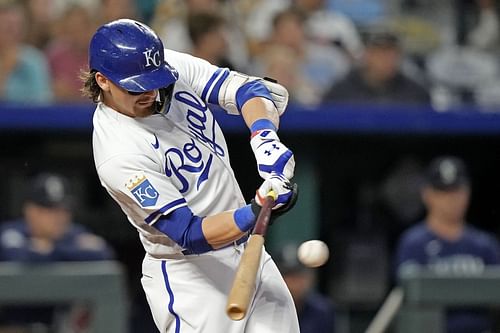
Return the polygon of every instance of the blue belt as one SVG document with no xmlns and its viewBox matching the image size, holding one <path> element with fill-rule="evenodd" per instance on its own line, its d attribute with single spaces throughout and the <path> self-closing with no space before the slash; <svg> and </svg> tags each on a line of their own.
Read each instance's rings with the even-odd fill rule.
<svg viewBox="0 0 500 333">
<path fill-rule="evenodd" d="M 243 237 L 224 247 L 222 248 L 228 248 L 226 247 L 232 246 L 239 245 L 247 241 L 249 237 L 248 235 L 243 236 Z M 189 249 L 185 249 L 187 250 L 183 250 L 182 253 L 183 255 L 187 255 L 202 254 L 200 253 L 196 253 Z"/>
</svg>

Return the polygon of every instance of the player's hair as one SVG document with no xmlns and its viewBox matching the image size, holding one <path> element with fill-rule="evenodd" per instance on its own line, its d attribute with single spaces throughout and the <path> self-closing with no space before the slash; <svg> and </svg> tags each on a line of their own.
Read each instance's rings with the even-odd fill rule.
<svg viewBox="0 0 500 333">
<path fill-rule="evenodd" d="M 98 72 L 94 70 L 87 71 L 82 69 L 80 72 L 80 78 L 83 83 L 83 87 L 80 90 L 83 96 L 87 97 L 95 103 L 99 102 L 99 97 L 101 93 L 101 89 L 97 83 L 94 75 Z"/>
</svg>

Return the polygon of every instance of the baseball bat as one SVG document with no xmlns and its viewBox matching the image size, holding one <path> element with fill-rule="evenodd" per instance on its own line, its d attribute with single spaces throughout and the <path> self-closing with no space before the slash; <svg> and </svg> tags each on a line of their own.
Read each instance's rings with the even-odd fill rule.
<svg viewBox="0 0 500 333">
<path fill-rule="evenodd" d="M 236 321 L 243 319 L 246 315 L 255 287 L 256 278 L 259 267 L 264 240 L 271 214 L 272 207 L 274 206 L 275 194 L 271 191 L 267 196 L 258 215 L 254 229 L 250 236 L 238 267 L 232 287 L 227 300 L 226 313 L 231 319 Z"/>
</svg>

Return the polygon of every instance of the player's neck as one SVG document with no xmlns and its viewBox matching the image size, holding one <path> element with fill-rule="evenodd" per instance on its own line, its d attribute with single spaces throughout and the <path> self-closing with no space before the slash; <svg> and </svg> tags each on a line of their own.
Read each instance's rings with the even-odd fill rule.
<svg viewBox="0 0 500 333">
<path fill-rule="evenodd" d="M 463 220 L 452 219 L 448 219 L 438 216 L 430 214 L 426 219 L 427 225 L 432 232 L 438 235 L 438 236 L 447 240 L 454 241 L 460 238 L 462 234 L 465 224 Z"/>
</svg>

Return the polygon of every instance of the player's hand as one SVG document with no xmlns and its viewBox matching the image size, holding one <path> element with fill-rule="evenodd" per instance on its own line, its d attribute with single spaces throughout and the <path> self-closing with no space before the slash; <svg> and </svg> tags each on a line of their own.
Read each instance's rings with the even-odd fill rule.
<svg viewBox="0 0 500 333">
<path fill-rule="evenodd" d="M 292 151 L 286 147 L 283 143 L 281 143 L 277 134 L 275 131 L 268 129 L 265 129 L 254 132 L 250 143 L 256 159 L 259 175 L 264 179 L 268 179 L 272 173 L 283 175 L 286 179 L 291 179 L 294 174 L 295 163 Z"/>
<path fill-rule="evenodd" d="M 273 224 L 274 220 L 287 212 L 294 207 L 299 195 L 299 188 L 297 184 L 288 182 L 287 188 L 290 188 L 290 195 L 286 197 L 288 197 L 288 201 L 278 206 L 273 207 L 271 214 L 271 218 L 269 222 L 270 225 Z M 262 207 L 261 206 L 262 200 L 258 198 L 258 194 L 251 200 L 251 207 L 253 212 L 256 217 L 259 216 L 260 211 Z M 260 203 L 256 203 L 258 199 Z"/>
<path fill-rule="evenodd" d="M 279 217 L 293 208 L 298 198 L 298 186 L 296 183 L 292 183 L 286 179 L 281 175 L 273 175 L 263 183 L 257 191 L 255 198 L 251 200 L 251 208 L 256 217 L 260 213 L 261 207 L 267 194 L 272 190 L 277 194 L 271 217 L 271 225 L 275 218 Z"/>
<path fill-rule="evenodd" d="M 281 174 L 273 173 L 270 177 L 263 182 L 256 192 L 255 199 L 258 205 L 262 206 L 269 192 L 272 191 L 276 194 L 273 210 L 277 209 L 288 203 L 292 195 L 292 183 Z"/>
</svg>

